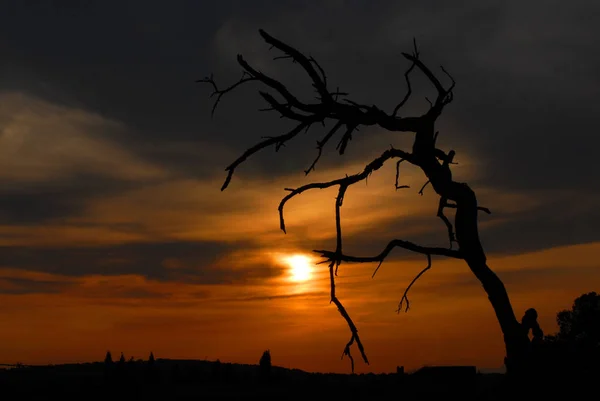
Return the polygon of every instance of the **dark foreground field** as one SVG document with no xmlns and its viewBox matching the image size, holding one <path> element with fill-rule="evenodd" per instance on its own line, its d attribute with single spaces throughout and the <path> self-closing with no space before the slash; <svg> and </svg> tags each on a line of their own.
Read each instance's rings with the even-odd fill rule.
<svg viewBox="0 0 600 401">
<path fill-rule="evenodd" d="M 249 399 L 278 400 L 437 400 L 453 399 L 474 400 L 499 400 L 526 397 L 530 399 L 576 399 L 583 391 L 582 383 L 591 383 L 582 379 L 576 381 L 563 377 L 547 378 L 531 383 L 528 390 L 522 384 L 510 386 L 503 374 L 479 374 L 473 369 L 425 369 L 412 374 L 347 375 L 337 374 L 318 374 L 275 367 L 266 375 L 255 366 L 202 361 L 157 360 L 152 366 L 140 361 L 107 366 L 103 363 L 97 363 L 14 368 L 0 371 L 0 399 L 31 400 L 54 399 L 101 400 L 226 400 Z"/>
</svg>

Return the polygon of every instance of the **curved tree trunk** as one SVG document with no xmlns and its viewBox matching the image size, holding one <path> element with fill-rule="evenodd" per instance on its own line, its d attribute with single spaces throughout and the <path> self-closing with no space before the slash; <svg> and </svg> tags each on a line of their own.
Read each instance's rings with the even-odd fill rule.
<svg viewBox="0 0 600 401">
<path fill-rule="evenodd" d="M 530 341 L 528 335 L 528 329 L 524 328 L 518 321 L 513 310 L 509 297 L 504 285 L 498 276 L 488 267 L 486 256 L 479 238 L 478 225 L 478 206 L 475 192 L 465 183 L 460 183 L 453 181 L 449 165 L 451 160 L 442 164 L 436 155 L 434 129 L 433 121 L 416 133 L 413 149 L 414 162 L 423 170 L 438 195 L 456 203 L 455 228 L 456 238 L 466 263 L 482 285 L 494 310 L 503 334 L 506 351 L 505 363 L 508 372 L 512 374 L 523 371 L 527 363 Z"/>
<path fill-rule="evenodd" d="M 453 181 L 450 166 L 455 151 L 447 154 L 435 146 L 434 126 L 443 109 L 453 98 L 454 79 L 442 68 L 445 74 L 452 79 L 452 85 L 446 90 L 430 69 L 421 62 L 416 44 L 412 54 L 401 53 L 411 64 L 404 74 L 408 88 L 407 93 L 390 115 L 374 105 L 370 106 L 357 103 L 348 99 L 338 100 L 339 96 L 348 95 L 340 91 L 329 92 L 325 73 L 315 59 L 306 56 L 291 46 L 260 30 L 260 34 L 267 43 L 283 52 L 283 58 L 290 58 L 306 71 L 318 93 L 319 103 L 304 103 L 292 94 L 282 83 L 250 66 L 242 56 L 238 54 L 238 61 L 244 72 L 240 81 L 220 90 L 212 76 L 198 81 L 210 84 L 214 90 L 211 96 L 216 96 L 212 111 L 213 114 L 222 96 L 247 82 L 258 81 L 278 94 L 283 101 L 277 99 L 269 93 L 260 91 L 260 95 L 271 107 L 267 109 L 277 112 L 284 118 L 295 121 L 299 124 L 287 133 L 273 137 L 269 137 L 250 148 L 226 168 L 228 173 L 221 190 L 227 187 L 236 168 L 250 156 L 264 148 L 274 146 L 276 150 L 314 124 L 330 119 L 337 122 L 329 133 L 317 142 L 318 155 L 305 174 L 311 171 L 320 157 L 324 146 L 340 128 L 345 126 L 346 130 L 338 144 L 339 153 L 343 155 L 354 130 L 359 126 L 377 126 L 393 132 L 415 132 L 415 139 L 411 153 L 392 148 L 366 166 L 362 173 L 325 183 L 313 183 L 294 189 L 281 201 L 279 208 L 281 229 L 285 232 L 283 217 L 283 206 L 289 199 L 309 189 L 339 186 L 339 192 L 336 201 L 337 244 L 336 251 L 317 251 L 330 262 L 331 289 L 332 299 L 350 326 L 352 336 L 343 354 L 350 356 L 349 348 L 356 340 L 364 361 L 368 362 L 354 324 L 335 295 L 334 272 L 332 268 L 342 261 L 365 262 L 382 261 L 395 245 L 427 255 L 430 263 L 431 254 L 445 255 L 464 259 L 487 293 L 503 333 L 506 350 L 505 364 L 510 373 L 523 373 L 528 366 L 530 350 L 529 329 L 533 330 L 534 339 L 539 340 L 544 335 L 537 323 L 537 313 L 532 309 L 527 311 L 521 322 L 517 320 L 506 290 L 500 278 L 488 267 L 485 254 L 479 238 L 478 227 L 478 207 L 475 192 L 466 184 Z M 379 256 L 358 258 L 342 254 L 339 211 L 347 186 L 367 178 L 369 174 L 381 167 L 384 162 L 393 157 L 399 157 L 421 168 L 436 192 L 441 198 L 438 214 L 447 225 L 451 239 L 459 243 L 459 251 L 439 248 L 427 248 L 399 240 L 393 240 Z M 438 93 L 437 98 L 426 113 L 420 116 L 398 116 L 398 110 L 402 108 L 412 93 L 409 75 L 414 68 L 419 69 L 435 87 Z M 454 227 L 443 215 L 443 207 L 455 207 L 456 211 Z M 454 201 L 451 206 L 446 201 Z"/>
</svg>

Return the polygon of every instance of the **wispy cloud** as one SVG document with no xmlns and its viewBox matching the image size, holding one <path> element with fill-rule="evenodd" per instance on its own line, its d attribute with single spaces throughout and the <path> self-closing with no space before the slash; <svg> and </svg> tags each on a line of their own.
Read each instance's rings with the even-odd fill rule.
<svg viewBox="0 0 600 401">
<path fill-rule="evenodd" d="M 14 92 L 12 93 L 0 93 L 0 178 L 5 182 L 31 183 L 40 184 L 50 181 L 55 185 L 66 178 L 81 174 L 97 175 L 118 179 L 138 181 L 166 178 L 166 172 L 140 159 L 125 150 L 114 141 L 124 129 L 123 125 L 94 113 L 80 109 L 56 105 L 32 96 Z"/>
</svg>

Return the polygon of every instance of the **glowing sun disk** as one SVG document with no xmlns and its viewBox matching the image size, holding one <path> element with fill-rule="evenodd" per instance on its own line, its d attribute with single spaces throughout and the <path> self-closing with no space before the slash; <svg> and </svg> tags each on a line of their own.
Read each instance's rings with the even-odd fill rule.
<svg viewBox="0 0 600 401">
<path fill-rule="evenodd" d="M 301 255 L 294 255 L 289 257 L 285 258 L 285 262 L 289 265 L 290 269 L 290 275 L 292 280 L 299 282 L 310 280 L 312 271 L 311 261 L 308 257 Z"/>
</svg>

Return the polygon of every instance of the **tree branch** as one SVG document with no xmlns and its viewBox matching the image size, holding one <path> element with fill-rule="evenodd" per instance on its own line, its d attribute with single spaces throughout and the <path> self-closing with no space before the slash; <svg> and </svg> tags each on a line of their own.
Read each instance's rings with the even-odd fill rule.
<svg viewBox="0 0 600 401">
<path fill-rule="evenodd" d="M 433 73 L 421 62 L 415 40 L 413 54 L 401 53 L 412 63 L 403 75 L 407 85 L 407 92 L 390 115 L 375 106 L 361 104 L 346 98 L 338 101 L 339 96 L 348 96 L 338 89 L 332 92 L 328 91 L 326 74 L 314 58 L 306 56 L 296 49 L 269 35 L 264 30 L 259 30 L 261 37 L 270 45 L 285 54 L 274 59 L 290 59 L 301 66 L 310 78 L 317 93 L 318 103 L 304 103 L 292 94 L 283 83 L 253 68 L 240 54 L 236 59 L 243 71 L 242 79 L 221 91 L 212 76 L 196 81 L 210 84 L 213 88 L 212 96 L 217 96 L 211 115 L 213 114 L 223 95 L 250 81 L 257 81 L 273 90 L 273 94 L 262 91 L 258 92 L 269 106 L 266 110 L 276 111 L 284 118 L 294 121 L 298 124 L 287 133 L 265 139 L 247 150 L 225 169 L 228 173 L 221 190 L 227 188 L 237 167 L 256 152 L 274 144 L 276 151 L 303 131 L 307 131 L 315 123 L 330 119 L 335 121 L 333 128 L 317 143 L 317 156 L 304 174 L 310 174 L 321 157 L 324 147 L 343 125 L 347 129 L 336 146 L 340 155 L 344 154 L 354 131 L 358 131 L 359 127 L 376 125 L 389 131 L 417 133 L 412 153 L 392 148 L 387 150 L 364 167 L 363 172 L 328 182 L 312 183 L 293 189 L 286 188 L 290 193 L 283 198 L 279 205 L 280 228 L 286 232 L 283 210 L 288 200 L 310 189 L 322 189 L 339 186 L 335 204 L 336 212 L 336 251 L 315 250 L 327 259 L 321 263 L 329 263 L 331 295 L 331 302 L 335 304 L 350 328 L 351 336 L 341 357 L 348 356 L 354 372 L 354 360 L 350 351 L 351 346 L 356 342 L 364 362 L 369 363 L 355 325 L 345 308 L 336 295 L 335 280 L 340 262 L 379 262 L 374 275 L 393 248 L 398 247 L 427 256 L 428 266 L 417 275 L 409 285 L 400 300 L 399 311 L 406 301 L 406 311 L 409 306 L 408 291 L 420 276 L 431 267 L 431 254 L 463 259 L 463 251 L 436 247 L 425 247 L 403 240 L 393 239 L 380 254 L 372 257 L 357 257 L 344 255 L 342 248 L 341 209 L 345 193 L 350 186 L 367 178 L 390 158 L 401 158 L 396 164 L 396 189 L 409 187 L 399 184 L 399 164 L 405 160 L 422 168 L 439 195 L 439 172 L 453 184 L 448 164 L 452 162 L 453 150 L 446 154 L 434 146 L 437 134 L 433 134 L 433 123 L 446 104 L 450 103 L 455 82 L 442 66 L 442 70 L 453 82 L 446 90 Z M 399 117 L 398 113 L 412 95 L 410 75 L 416 66 L 432 83 L 438 92 L 437 98 L 424 115 L 413 117 Z M 448 203 L 447 199 L 458 201 L 454 195 L 446 195 L 440 201 L 438 216 L 449 223 L 443 214 L 443 207 L 458 207 Z M 451 223 L 447 226 L 452 234 Z M 423 193 L 424 186 L 418 193 Z"/>
<path fill-rule="evenodd" d="M 492 214 L 491 210 L 489 208 L 485 207 L 478 206 L 477 209 L 478 210 L 485 212 L 487 214 Z M 456 204 L 446 203 L 445 207 L 450 208 L 456 209 L 457 207 L 457 205 Z"/>
<path fill-rule="evenodd" d="M 394 247 L 400 247 L 418 253 L 426 255 L 428 262 L 427 266 L 415 277 L 407 287 L 400 301 L 397 312 L 401 311 L 405 301 L 406 303 L 405 313 L 408 311 L 410 303 L 407 295 L 410 289 L 413 285 L 426 271 L 430 269 L 432 264 L 431 259 L 431 255 L 436 255 L 445 256 L 462 259 L 463 255 L 460 251 L 445 248 L 431 247 L 425 247 L 406 241 L 396 239 L 391 241 L 381 253 L 375 256 L 369 257 L 358 257 L 346 255 L 340 252 L 323 250 L 315 250 L 312 252 L 319 253 L 325 260 L 318 264 L 329 262 L 330 266 L 337 265 L 342 261 L 363 263 L 372 262 L 379 262 L 371 277 L 374 277 L 384 261 Z"/>
<path fill-rule="evenodd" d="M 315 117 L 313 119 L 306 122 L 302 122 L 289 132 L 279 136 L 268 138 L 245 151 L 243 154 L 225 169 L 228 173 L 225 181 L 221 188 L 221 191 L 225 190 L 229 184 L 236 168 L 248 158 L 248 157 L 262 149 L 272 145 L 276 145 L 276 152 L 286 142 L 290 140 L 300 133 L 301 131 L 307 129 L 312 124 L 318 121 Z"/>
<path fill-rule="evenodd" d="M 359 335 L 356 326 L 343 305 L 336 296 L 335 289 L 334 260 L 329 264 L 330 278 L 331 300 L 336 306 L 338 310 L 347 323 L 351 332 L 351 337 L 349 341 L 346 345 L 342 354 L 342 359 L 345 355 L 349 357 L 351 364 L 352 373 L 354 373 L 354 360 L 351 354 L 350 348 L 356 340 L 358 348 L 365 363 L 369 365 L 369 362 Z"/>
<path fill-rule="evenodd" d="M 318 153 L 316 157 L 309 168 L 305 172 L 305 176 L 315 169 L 316 164 L 319 160 L 322 154 L 322 151 L 324 146 L 343 124 L 341 121 L 338 121 L 330 131 L 319 141 L 317 141 L 317 147 Z"/>
<path fill-rule="evenodd" d="M 411 188 L 407 185 L 399 185 L 399 169 L 401 162 L 405 160 L 406 159 L 400 159 L 396 164 L 395 186 L 395 188 L 396 190 L 406 188 Z"/>
<path fill-rule="evenodd" d="M 454 250 L 446 248 L 436 247 L 424 247 L 411 242 L 397 239 L 393 239 L 388 244 L 380 254 L 368 257 L 359 257 L 341 254 L 334 251 L 320 250 L 314 250 L 313 252 L 320 254 L 323 258 L 326 258 L 326 262 L 332 261 L 362 263 L 379 262 L 379 265 L 373 274 L 373 278 L 377 271 L 390 252 L 396 247 L 402 248 L 413 252 L 428 255 L 434 255 L 450 257 L 460 259 L 464 258 L 459 250 Z"/>
<path fill-rule="evenodd" d="M 216 109 L 223 95 L 233 90 L 239 86 L 247 82 L 252 81 L 258 80 L 244 71 L 239 81 L 222 90 L 219 90 L 212 73 L 209 77 L 195 81 L 198 83 L 208 83 L 213 87 L 213 91 L 210 96 L 211 98 L 217 96 L 212 108 L 211 113 L 211 118 L 213 117 Z"/>
<path fill-rule="evenodd" d="M 314 58 L 308 58 L 299 51 L 275 38 L 260 28 L 259 33 L 267 43 L 278 49 L 287 55 L 288 55 L 296 62 L 302 66 L 312 80 L 315 88 L 323 101 L 331 101 L 333 100 L 326 86 L 326 77 L 324 71 L 316 61 Z M 314 69 L 313 64 L 316 65 L 319 70 L 321 75 Z"/>
<path fill-rule="evenodd" d="M 444 197 L 440 197 L 440 199 L 437 213 L 437 217 L 438 217 L 443 221 L 447 228 L 448 232 L 450 247 L 451 249 L 453 245 L 453 243 L 457 241 L 456 240 L 454 233 L 453 227 L 451 223 L 444 213 L 443 210 L 447 205 L 447 199 Z"/>
<path fill-rule="evenodd" d="M 435 104 L 431 105 L 430 109 L 426 115 L 431 118 L 435 118 L 440 115 L 444 107 L 453 100 L 453 91 L 455 84 L 455 82 L 451 75 L 445 70 L 443 66 L 441 68 L 444 73 L 451 79 L 452 83 L 448 89 L 445 89 L 439 80 L 428 67 L 419 60 L 418 54 L 414 54 L 402 53 L 404 57 L 414 63 L 424 74 L 431 82 L 437 90 L 438 94 Z"/>
<path fill-rule="evenodd" d="M 403 107 L 410 97 L 412 93 L 412 88 L 410 80 L 409 75 L 415 67 L 415 62 L 412 62 L 411 66 L 407 70 L 404 75 L 407 86 L 407 92 L 402 100 L 394 109 L 391 116 L 396 116 L 400 108 Z M 418 59 L 418 55 L 419 55 L 416 43 L 416 39 L 413 37 L 413 48 L 414 48 L 412 56 Z"/>
<path fill-rule="evenodd" d="M 393 131 L 416 132 L 423 123 L 423 117 L 397 117 L 395 113 L 390 116 L 375 106 L 362 105 L 345 98 L 342 102 L 337 100 L 338 95 L 348 95 L 338 90 L 330 93 L 327 88 L 327 81 L 324 71 L 314 58 L 304 56 L 301 52 L 260 30 L 260 34 L 267 43 L 283 52 L 292 59 L 302 66 L 312 80 L 315 88 L 319 93 L 320 102 L 312 104 L 304 103 L 291 93 L 286 86 L 279 81 L 253 68 L 241 55 L 237 55 L 237 62 L 242 67 L 243 73 L 242 78 L 237 82 L 222 90 L 217 85 L 212 75 L 196 82 L 209 83 L 213 88 L 212 96 L 217 96 L 211 114 L 213 115 L 223 96 L 247 82 L 257 81 L 274 90 L 284 101 L 278 101 L 272 94 L 262 91 L 258 91 L 270 107 L 262 110 L 266 111 L 271 110 L 279 112 L 282 117 L 310 125 L 315 122 L 323 122 L 326 118 L 336 120 L 336 125 L 346 125 L 347 129 L 337 147 L 340 154 L 344 153 L 353 133 L 361 125 L 369 126 L 378 125 L 385 129 Z M 244 160 L 261 149 L 277 142 L 274 138 L 269 144 L 259 143 L 248 151 L 226 169 L 228 175 L 222 188 L 223 191 L 230 183 L 234 169 Z M 326 142 L 334 135 L 328 133 L 319 144 L 321 151 Z M 409 87 L 406 99 L 410 96 L 411 91 Z M 404 99 L 395 111 L 404 104 Z M 314 163 L 308 170 L 309 172 L 314 168 Z M 418 62 L 413 64 L 419 66 Z"/>
<path fill-rule="evenodd" d="M 432 265 L 431 256 L 430 254 L 426 254 L 428 263 L 426 267 L 417 274 L 410 283 L 405 290 L 401 299 L 398 306 L 397 313 L 399 313 L 402 309 L 404 300 L 406 303 L 405 312 L 409 312 L 408 311 L 410 307 L 410 302 L 407 296 L 410 289 L 413 285 L 426 271 L 430 269 Z"/>
<path fill-rule="evenodd" d="M 362 357 L 365 363 L 369 364 L 368 359 L 366 355 L 355 324 L 341 302 L 336 296 L 335 277 L 340 263 L 339 259 L 332 259 L 329 264 L 331 300 L 337 307 L 339 312 L 346 321 L 351 332 L 351 338 L 343 350 L 342 357 L 347 356 L 350 360 L 352 373 L 354 373 L 354 360 L 351 354 L 351 347 L 356 340 L 356 342 Z M 341 183 L 339 189 L 335 204 L 336 218 L 336 254 L 342 255 L 342 242 L 341 219 L 340 209 L 343 203 L 344 196 L 349 184 Z"/>
<path fill-rule="evenodd" d="M 365 166 L 364 170 L 360 173 L 327 182 L 315 183 L 310 183 L 295 189 L 285 188 L 285 190 L 290 191 L 290 194 L 286 195 L 281 201 L 278 208 L 280 217 L 280 228 L 285 234 L 286 230 L 283 212 L 286 203 L 294 197 L 310 189 L 324 189 L 335 186 L 349 186 L 365 179 L 373 172 L 381 168 L 386 161 L 391 158 L 400 157 L 406 160 L 412 160 L 412 155 L 399 149 L 392 148 L 387 150 L 380 156 Z"/>
<path fill-rule="evenodd" d="M 346 191 L 348 187 L 348 184 L 341 184 L 339 188 L 338 195 L 336 199 L 335 209 L 336 231 L 336 249 L 335 253 L 341 256 L 342 252 L 342 241 L 341 218 L 341 208 Z M 341 262 L 338 260 L 336 260 L 335 274 L 337 276 L 338 269 Z"/>
<path fill-rule="evenodd" d="M 352 124 L 345 124 L 347 125 L 347 129 L 345 133 L 342 137 L 336 148 L 337 149 L 339 150 L 339 155 L 343 155 L 347 146 L 348 142 L 352 139 L 352 132 L 356 130 L 357 130 L 358 124 L 354 123 L 350 123 Z"/>
</svg>

